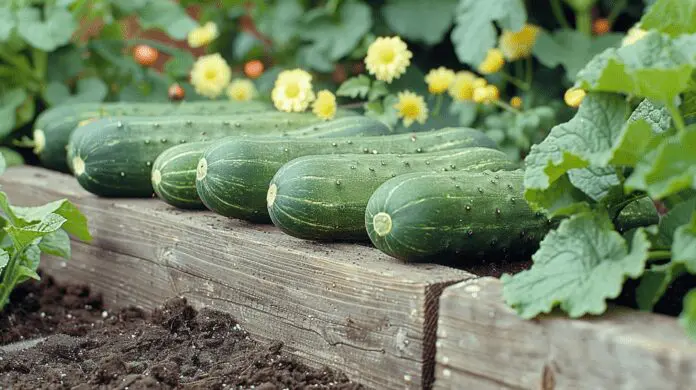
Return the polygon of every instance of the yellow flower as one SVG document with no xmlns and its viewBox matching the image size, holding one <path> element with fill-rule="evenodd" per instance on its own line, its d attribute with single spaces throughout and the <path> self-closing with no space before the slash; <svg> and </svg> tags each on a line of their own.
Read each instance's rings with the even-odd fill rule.
<svg viewBox="0 0 696 390">
<path fill-rule="evenodd" d="M 473 100 L 477 103 L 481 103 L 488 104 L 498 100 L 499 98 L 499 92 L 498 88 L 494 85 L 487 85 L 487 86 L 476 88 L 473 93 Z"/>
<path fill-rule="evenodd" d="M 472 99 L 474 89 L 473 84 L 476 80 L 476 76 L 472 73 L 468 71 L 460 71 L 455 74 L 455 77 L 449 88 L 449 93 L 452 98 L 457 101 L 463 101 Z"/>
<path fill-rule="evenodd" d="M 503 66 L 505 62 L 502 51 L 496 48 L 491 48 L 488 52 L 486 57 L 479 66 L 478 71 L 483 74 L 490 74 L 498 72 Z"/>
<path fill-rule="evenodd" d="M 429 92 L 432 94 L 441 94 L 447 91 L 455 77 L 455 73 L 451 70 L 444 67 L 439 67 L 439 68 L 430 70 L 430 72 L 426 75 L 425 80 L 428 86 Z"/>
<path fill-rule="evenodd" d="M 474 89 L 482 87 L 484 87 L 489 84 L 488 83 L 486 79 L 482 78 L 477 78 L 473 81 L 472 85 Z"/>
<path fill-rule="evenodd" d="M 193 66 L 190 75 L 191 83 L 198 94 L 214 99 L 220 95 L 229 83 L 231 78 L 231 69 L 224 59 L 220 54 L 217 53 L 199 57 Z"/>
<path fill-rule="evenodd" d="M 236 79 L 231 82 L 227 88 L 227 95 L 231 100 L 240 101 L 246 101 L 251 100 L 255 96 L 257 92 L 254 83 L 247 79 Z"/>
<path fill-rule="evenodd" d="M 219 32 L 217 27 L 215 23 L 211 22 L 207 22 L 205 25 L 192 29 L 188 34 L 188 43 L 190 47 L 195 48 L 201 47 L 207 45 L 219 36 Z"/>
<path fill-rule="evenodd" d="M 397 115 L 401 118 L 403 118 L 403 122 L 406 127 L 409 127 L 415 120 L 422 125 L 427 120 L 428 114 L 428 110 L 423 97 L 410 91 L 399 92 L 397 104 L 393 107 L 397 109 Z"/>
<path fill-rule="evenodd" d="M 538 26 L 530 24 L 526 24 L 520 31 L 515 32 L 504 30 L 500 36 L 499 41 L 499 46 L 507 60 L 512 61 L 530 56 L 540 30 Z"/>
<path fill-rule="evenodd" d="M 312 87 L 312 75 L 301 69 L 294 69 L 281 72 L 278 76 L 271 94 L 274 105 L 279 110 L 287 112 L 304 112 L 315 97 Z"/>
<path fill-rule="evenodd" d="M 644 37 L 647 33 L 649 32 L 638 27 L 634 26 L 628 30 L 627 35 L 623 38 L 621 46 L 625 46 L 630 45 L 636 42 Z"/>
<path fill-rule="evenodd" d="M 580 106 L 586 95 L 586 93 L 583 89 L 575 88 L 570 88 L 565 92 L 564 96 L 564 100 L 566 104 L 570 107 L 576 108 Z"/>
<path fill-rule="evenodd" d="M 522 99 L 518 96 L 513 96 L 510 101 L 510 105 L 514 108 L 519 109 L 522 105 Z"/>
<path fill-rule="evenodd" d="M 317 98 L 313 104 L 313 113 L 318 117 L 325 120 L 330 120 L 335 116 L 337 107 L 336 102 L 336 98 L 334 94 L 327 90 L 322 90 L 317 93 Z"/>
<path fill-rule="evenodd" d="M 367 69 L 370 74 L 374 75 L 376 79 L 390 83 L 395 79 L 398 79 L 406 70 L 409 65 L 412 54 L 408 49 L 406 43 L 402 41 L 400 37 L 379 37 L 368 48 L 367 55 L 364 60 Z"/>
</svg>

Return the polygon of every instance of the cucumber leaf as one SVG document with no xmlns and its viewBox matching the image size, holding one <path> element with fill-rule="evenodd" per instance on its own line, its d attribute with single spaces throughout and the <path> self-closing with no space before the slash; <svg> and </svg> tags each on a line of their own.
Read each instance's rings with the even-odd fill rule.
<svg viewBox="0 0 696 390">
<path fill-rule="evenodd" d="M 644 99 L 633 112 L 629 118 L 629 122 L 633 122 L 641 119 L 647 122 L 655 133 L 662 133 L 668 130 L 671 125 L 671 116 L 668 110 L 663 106 L 665 105 L 649 100 L 651 99 Z"/>
<path fill-rule="evenodd" d="M 52 82 L 48 84 L 44 92 L 43 97 L 51 106 L 68 105 L 92 102 L 100 102 L 104 100 L 108 92 L 106 84 L 100 79 L 96 77 L 91 77 L 78 80 L 77 85 L 77 90 L 75 94 L 71 95 L 69 88 L 64 84 L 60 82 Z"/>
<path fill-rule="evenodd" d="M 11 224 L 19 228 L 40 222 L 48 218 L 53 218 L 52 214 L 60 216 L 67 220 L 62 227 L 68 233 L 82 240 L 87 241 L 91 241 L 91 235 L 88 230 L 86 217 L 80 212 L 78 208 L 66 199 L 59 200 L 37 207 L 26 207 L 10 206 L 6 193 L 0 192 L 0 209 L 5 213 Z"/>
<path fill-rule="evenodd" d="M 3 42 L 9 39 L 12 32 L 16 25 L 16 22 L 13 13 L 9 7 L 0 7 L 0 42 Z"/>
<path fill-rule="evenodd" d="M 670 261 L 669 263 L 660 265 L 654 265 L 645 271 L 636 290 L 636 301 L 640 310 L 647 311 L 651 311 L 655 305 L 664 294 L 671 283 L 682 274 L 685 272 L 684 266 Z"/>
<path fill-rule="evenodd" d="M 477 67 L 484 59 L 488 51 L 496 45 L 497 32 L 493 23 L 496 22 L 501 28 L 511 31 L 520 31 L 527 19 L 527 13 L 523 0 L 460 0 L 456 16 L 455 27 L 451 34 L 451 39 L 454 45 L 457 57 L 461 62 Z"/>
<path fill-rule="evenodd" d="M 675 36 L 686 34 L 696 33 L 696 0 L 660 0 L 649 8 L 641 20 L 641 28 L 649 30 L 653 29 Z"/>
<path fill-rule="evenodd" d="M 679 317 L 679 322 L 681 326 L 685 329 L 687 335 L 692 339 L 696 340 L 696 288 L 689 291 L 689 293 L 685 297 L 683 303 L 683 308 L 682 312 Z"/>
<path fill-rule="evenodd" d="M 688 119 L 692 118 L 696 118 L 696 90 L 690 90 L 692 91 L 687 91 L 684 95 L 683 101 L 681 107 L 681 111 L 683 116 Z"/>
<path fill-rule="evenodd" d="M 621 181 L 616 172 L 616 169 L 612 167 L 589 167 L 585 168 L 568 170 L 568 177 L 572 185 L 580 190 L 595 201 L 601 201 L 610 194 L 610 192 L 620 186 Z"/>
<path fill-rule="evenodd" d="M 350 78 L 341 84 L 336 93 L 337 96 L 342 96 L 354 98 L 365 98 L 370 91 L 370 87 L 371 81 L 369 77 L 363 74 L 359 75 L 359 76 Z"/>
<path fill-rule="evenodd" d="M 696 125 L 691 125 L 684 132 L 664 139 L 657 148 L 644 154 L 627 180 L 626 185 L 627 190 L 644 190 L 653 198 L 659 199 L 682 190 L 690 188 L 696 189 L 696 153 L 692 153 L 696 148 Z"/>
<path fill-rule="evenodd" d="M 571 317 L 578 317 L 588 314 L 601 314 L 607 309 L 606 300 L 617 297 L 620 293 L 627 277 L 636 278 L 643 273 L 651 244 L 644 229 L 638 228 L 629 245 L 619 233 L 615 231 L 607 213 L 579 213 L 561 222 L 557 230 L 550 232 L 541 243 L 540 248 L 533 256 L 533 265 L 530 269 L 514 275 L 505 274 L 502 278 L 503 286 L 503 295 L 507 303 L 512 307 L 524 318 L 532 318 L 541 313 L 548 313 L 557 305 Z"/>
<path fill-rule="evenodd" d="M 675 230 L 672 249 L 672 261 L 676 263 L 684 264 L 687 269 L 690 273 L 696 273 L 696 212 L 691 214 L 691 219 L 690 223 L 680 226 Z"/>
<path fill-rule="evenodd" d="M 77 28 L 77 24 L 72 15 L 67 9 L 57 7 L 47 8 L 44 11 L 45 19 L 42 19 L 41 12 L 38 8 L 29 7 L 25 7 L 17 10 L 17 30 L 20 36 L 33 47 L 49 52 L 68 43 Z"/>
<path fill-rule="evenodd" d="M 70 259 L 71 253 L 70 239 L 68 234 L 64 230 L 60 229 L 43 237 L 40 241 L 38 246 L 41 251 L 48 254 L 64 258 L 65 260 Z"/>
<path fill-rule="evenodd" d="M 577 75 L 577 86 L 590 91 L 616 92 L 650 98 L 660 102 L 671 103 L 676 96 L 687 89 L 690 82 L 692 72 L 696 67 L 696 35 L 686 36 L 674 39 L 656 32 L 650 32 L 642 39 L 633 44 L 616 49 L 611 48 L 597 56 L 584 67 Z"/>
<path fill-rule="evenodd" d="M 457 0 L 441 0 L 433 2 L 427 2 L 419 0 L 388 0 L 386 5 L 382 7 L 381 11 L 388 26 L 399 35 L 407 39 L 417 41 L 421 41 L 429 45 L 433 45 L 441 42 L 444 36 L 452 24 L 455 8 L 456 10 Z"/>
<path fill-rule="evenodd" d="M 30 245 L 36 242 L 38 239 L 56 231 L 61 228 L 66 221 L 66 218 L 56 214 L 49 214 L 37 222 L 32 223 L 19 227 L 14 225 L 10 225 L 5 228 L 13 242 L 17 251 L 21 251 Z"/>
</svg>

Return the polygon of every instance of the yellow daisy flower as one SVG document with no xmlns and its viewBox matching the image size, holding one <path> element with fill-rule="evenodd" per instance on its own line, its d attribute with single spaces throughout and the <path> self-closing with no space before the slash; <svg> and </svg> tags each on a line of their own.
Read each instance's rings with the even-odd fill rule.
<svg viewBox="0 0 696 390">
<path fill-rule="evenodd" d="M 428 86 L 429 92 L 432 94 L 441 94 L 447 91 L 455 77 L 455 73 L 451 70 L 444 67 L 439 67 L 439 68 L 430 70 L 430 72 L 426 75 L 425 80 Z"/>
<path fill-rule="evenodd" d="M 583 89 L 577 88 L 570 88 L 565 92 L 564 96 L 564 100 L 566 104 L 570 107 L 576 108 L 580 106 L 586 95 L 586 93 Z"/>
<path fill-rule="evenodd" d="M 378 37 L 369 47 L 364 62 L 369 73 L 375 76 L 376 79 L 390 83 L 395 79 L 398 79 L 406 70 L 409 65 L 412 54 L 408 49 L 406 43 L 402 41 L 400 37 Z"/>
<path fill-rule="evenodd" d="M 503 66 L 505 63 L 502 50 L 495 48 L 491 48 L 488 52 L 486 57 L 481 63 L 478 68 L 478 71 L 483 74 L 492 74 L 498 72 Z"/>
<path fill-rule="evenodd" d="M 473 100 L 478 103 L 488 104 L 498 100 L 500 96 L 498 88 L 494 85 L 487 85 L 487 86 L 476 88 L 473 93 Z"/>
<path fill-rule="evenodd" d="M 322 90 L 317 93 L 317 97 L 313 104 L 313 113 L 318 117 L 325 120 L 330 120 L 335 116 L 337 108 L 336 102 L 336 98 L 334 94 L 327 90 Z"/>
<path fill-rule="evenodd" d="M 256 95 L 257 91 L 255 85 L 250 80 L 246 79 L 236 79 L 231 82 L 227 88 L 227 95 L 231 100 L 240 101 L 247 101 L 252 99 Z"/>
<path fill-rule="evenodd" d="M 502 33 L 499 38 L 499 46 L 503 54 L 507 60 L 512 61 L 530 56 L 540 30 L 538 26 L 530 24 L 526 24 L 520 31 L 516 32 L 505 30 Z"/>
<path fill-rule="evenodd" d="M 484 87 L 489 84 L 485 78 L 477 78 L 473 81 L 472 85 L 474 89 Z"/>
<path fill-rule="evenodd" d="M 224 59 L 220 54 L 216 53 L 199 57 L 193 66 L 190 75 L 191 83 L 198 94 L 214 99 L 220 95 L 229 83 L 231 78 L 231 69 Z"/>
<path fill-rule="evenodd" d="M 187 38 L 189 46 L 193 48 L 201 47 L 207 45 L 219 36 L 219 32 L 216 24 L 212 22 L 207 22 L 205 25 L 192 29 L 188 34 Z"/>
<path fill-rule="evenodd" d="M 399 92 L 397 104 L 393 107 L 397 109 L 397 115 L 402 118 L 405 126 L 408 127 L 414 122 L 422 124 L 427 120 L 428 114 L 428 110 L 423 97 L 410 91 Z"/>
<path fill-rule="evenodd" d="M 638 27 L 634 26 L 628 30 L 627 35 L 623 38 L 621 46 L 627 46 L 632 44 L 643 38 L 643 37 L 649 32 Z"/>
<path fill-rule="evenodd" d="M 514 108 L 518 109 L 521 108 L 523 102 L 522 101 L 521 97 L 517 96 L 513 96 L 510 101 L 510 105 Z"/>
<path fill-rule="evenodd" d="M 278 76 L 271 94 L 272 99 L 275 106 L 278 110 L 288 112 L 304 112 L 312 101 L 316 98 L 312 88 L 312 75 L 301 69 L 294 69 L 281 72 Z"/>
<path fill-rule="evenodd" d="M 452 98 L 457 101 L 462 101 L 471 100 L 473 95 L 474 86 L 473 85 L 477 77 L 472 73 L 468 71 L 461 71 L 456 73 L 454 79 L 451 84 L 449 88 L 449 93 Z"/>
</svg>

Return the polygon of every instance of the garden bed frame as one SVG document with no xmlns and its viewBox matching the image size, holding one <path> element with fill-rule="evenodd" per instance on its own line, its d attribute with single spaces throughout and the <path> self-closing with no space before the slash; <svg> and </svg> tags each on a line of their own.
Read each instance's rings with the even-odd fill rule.
<svg viewBox="0 0 696 390">
<path fill-rule="evenodd" d="M 134 305 L 150 309 L 172 296 L 185 296 L 194 307 L 208 306 L 231 313 L 253 337 L 281 340 L 291 353 L 312 366 L 326 365 L 343 371 L 352 379 L 375 389 L 470 389 L 639 388 L 679 389 L 696 388 L 696 344 L 688 340 L 673 318 L 621 309 L 592 320 L 553 318 L 523 322 L 501 302 L 499 281 L 492 278 L 479 278 L 467 272 L 443 266 L 404 264 L 364 245 L 322 244 L 291 238 L 269 225 L 254 225 L 205 212 L 177 210 L 160 201 L 149 199 L 102 199 L 85 192 L 71 176 L 33 167 L 14 167 L 0 177 L 0 183 L 16 205 L 35 205 L 63 198 L 71 199 L 87 216 L 94 239 L 90 245 L 74 240 L 71 261 L 56 259 L 43 262 L 41 267 L 60 280 L 81 280 L 103 294 L 110 307 Z"/>
</svg>

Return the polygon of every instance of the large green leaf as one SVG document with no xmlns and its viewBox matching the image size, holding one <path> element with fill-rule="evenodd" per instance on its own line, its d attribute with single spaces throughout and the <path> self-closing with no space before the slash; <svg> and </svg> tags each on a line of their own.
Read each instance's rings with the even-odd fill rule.
<svg viewBox="0 0 696 390">
<path fill-rule="evenodd" d="M 644 99 L 638 106 L 631 115 L 629 119 L 630 122 L 641 120 L 645 120 L 650 126 L 655 133 L 662 133 L 669 129 L 671 125 L 671 116 L 668 110 L 664 106 L 664 105 L 657 102 L 654 102 L 648 99 Z"/>
<path fill-rule="evenodd" d="M 680 264 L 684 264 L 688 271 L 693 274 L 696 273 L 696 212 L 692 212 L 690 222 L 677 228 L 674 233 L 672 252 L 672 261 Z"/>
<path fill-rule="evenodd" d="M 574 81 L 577 74 L 594 56 L 609 48 L 618 46 L 622 39 L 623 35 L 612 33 L 595 37 L 589 36 L 576 30 L 560 29 L 551 33 L 544 31 L 540 33 L 533 49 L 533 53 L 538 60 L 543 64 L 551 68 L 561 65 L 566 69 L 567 78 Z"/>
<path fill-rule="evenodd" d="M 61 257 L 65 259 L 70 259 L 71 253 L 71 244 L 69 236 L 64 230 L 60 229 L 43 237 L 39 243 L 39 249 L 43 252 L 52 255 Z"/>
<path fill-rule="evenodd" d="M 598 213 L 583 213 L 564 220 L 557 230 L 550 232 L 541 243 L 540 249 L 533 256 L 533 267 L 512 276 L 507 274 L 502 277 L 504 298 L 523 318 L 531 318 L 541 313 L 548 313 L 557 305 L 571 317 L 578 317 L 588 314 L 601 314 L 607 309 L 606 301 L 620 295 L 625 279 L 639 277 L 645 269 L 650 243 L 644 230 L 640 228 L 633 237 L 630 247 L 620 234 L 614 231 L 612 223 L 606 214 Z"/>
<path fill-rule="evenodd" d="M 74 45 L 69 45 L 59 48 L 58 50 L 48 53 L 48 62 L 50 65 L 47 69 L 47 77 L 49 82 L 64 82 L 73 78 L 80 74 L 84 68 L 85 62 L 82 56 L 85 51 L 81 48 Z"/>
<path fill-rule="evenodd" d="M 47 103 L 52 106 L 67 105 L 72 105 L 80 103 L 99 102 L 104 100 L 108 92 L 108 88 L 102 80 L 96 77 L 91 77 L 78 80 L 76 88 L 76 93 L 71 95 L 70 91 L 66 85 L 60 82 L 52 82 L 47 85 L 43 96 Z"/>
<path fill-rule="evenodd" d="M 197 23 L 188 15 L 182 7 L 172 0 L 148 0 L 144 6 L 138 10 L 138 14 L 140 17 L 140 23 L 143 28 L 158 28 L 163 30 L 171 37 L 178 40 L 186 38 L 189 31 L 198 26 Z"/>
<path fill-rule="evenodd" d="M 484 59 L 489 49 L 496 45 L 497 32 L 493 22 L 497 22 L 501 28 L 511 31 L 520 31 L 528 17 L 523 0 L 460 0 L 455 21 L 455 27 L 451 34 L 451 39 L 455 47 L 455 51 L 459 60 L 472 66 L 478 66 Z"/>
<path fill-rule="evenodd" d="M 684 329 L 685 329 L 686 333 L 692 340 L 696 340 L 696 288 L 693 288 L 685 297 L 683 303 L 683 309 L 679 317 L 679 322 Z"/>
<path fill-rule="evenodd" d="M 260 17 L 256 18 L 257 27 L 264 35 L 269 36 L 272 40 L 274 45 L 282 48 L 296 38 L 300 30 L 301 26 L 300 20 L 302 19 L 304 10 L 301 4 L 298 0 L 284 0 L 275 3 L 273 7 L 269 7 Z"/>
<path fill-rule="evenodd" d="M 0 206 L 7 215 L 9 210 L 11 222 L 16 225 L 21 226 L 41 221 L 53 214 L 61 216 L 68 220 L 62 227 L 67 232 L 82 240 L 87 241 L 91 241 L 91 236 L 88 229 L 86 217 L 80 212 L 78 208 L 66 199 L 59 200 L 37 207 L 29 207 L 7 206 L 7 196 L 0 192 Z"/>
<path fill-rule="evenodd" d="M 325 54 L 328 59 L 335 61 L 347 56 L 350 52 L 356 48 L 363 37 L 372 28 L 372 15 L 370 7 L 363 3 L 356 0 L 347 0 L 340 6 L 337 13 L 338 18 L 332 18 L 328 15 L 316 17 L 301 32 L 301 37 L 312 42 L 312 47 L 314 51 Z"/>
<path fill-rule="evenodd" d="M 371 81 L 369 77 L 363 74 L 348 79 L 341 84 L 336 93 L 336 95 L 340 96 L 344 96 L 354 98 L 365 98 L 370 90 Z"/>
<path fill-rule="evenodd" d="M 644 190 L 654 198 L 662 198 L 689 188 L 696 189 L 696 147 L 696 125 L 692 125 L 682 133 L 661 140 L 659 146 L 645 153 L 636 165 L 635 169 L 626 182 L 627 190 Z"/>
<path fill-rule="evenodd" d="M 2 138 L 13 130 L 16 124 L 16 111 L 28 97 L 24 89 L 19 88 L 15 88 L 0 95 L 0 119 L 0 138 Z"/>
<path fill-rule="evenodd" d="M 61 228 L 67 219 L 57 214 L 49 214 L 39 221 L 21 226 L 10 225 L 5 228 L 13 242 L 17 250 L 23 250 L 38 239 L 56 231 Z"/>
<path fill-rule="evenodd" d="M 0 42 L 6 41 L 10 36 L 12 32 L 16 25 L 15 17 L 9 7 L 0 7 Z"/>
<path fill-rule="evenodd" d="M 18 23 L 17 27 L 19 35 L 24 39 L 33 47 L 46 51 L 52 51 L 61 46 L 67 44 L 70 40 L 78 25 L 69 11 L 63 8 L 56 7 L 52 8 L 47 7 L 44 13 L 45 19 L 42 19 L 40 10 L 32 7 L 26 7 L 17 10 L 17 19 Z"/>
<path fill-rule="evenodd" d="M 678 95 L 687 89 L 693 71 L 696 67 L 696 46 L 696 36 L 684 36 L 675 40 L 656 32 L 650 32 L 642 39 L 635 43 L 618 49 L 608 49 L 588 63 L 577 75 L 579 86 L 587 90 L 596 91 L 617 92 L 649 98 L 662 102 L 669 103 Z"/>
<path fill-rule="evenodd" d="M 696 118 L 696 90 L 685 92 L 683 101 L 681 107 L 681 112 L 684 117 L 688 119 L 692 118 Z"/>
<path fill-rule="evenodd" d="M 696 33 L 696 0 L 659 0 L 647 10 L 640 23 L 642 28 L 648 30 L 655 29 L 673 36 L 679 36 L 677 35 Z"/>
<path fill-rule="evenodd" d="M 430 45 L 436 44 L 442 41 L 444 36 L 452 24 L 458 0 L 440 0 L 436 1 L 406 0 L 390 0 L 383 6 L 381 10 L 387 25 L 399 35 L 409 40 L 420 41 Z"/>
<path fill-rule="evenodd" d="M 671 283 L 678 277 L 685 272 L 683 265 L 671 262 L 661 265 L 654 265 L 645 271 L 636 290 L 636 299 L 639 309 L 646 311 L 651 311 L 655 305 L 664 294 Z"/>
</svg>

